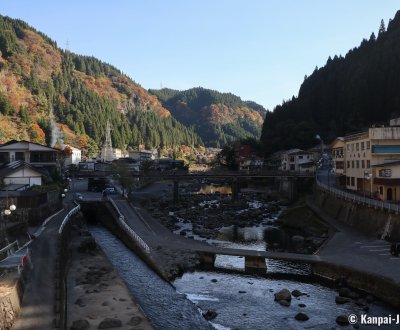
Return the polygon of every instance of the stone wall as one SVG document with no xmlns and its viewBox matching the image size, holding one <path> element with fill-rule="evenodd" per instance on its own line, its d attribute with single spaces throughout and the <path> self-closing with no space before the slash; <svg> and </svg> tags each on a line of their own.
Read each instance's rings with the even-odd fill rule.
<svg viewBox="0 0 400 330">
<path fill-rule="evenodd" d="M 0 329 L 5 330 L 11 329 L 14 322 L 20 311 L 21 306 L 20 305 L 22 298 L 23 292 L 23 288 L 22 281 L 16 271 L 9 273 L 3 278 L 1 282 L 0 297 Z"/>
<path fill-rule="evenodd" d="M 395 213 L 390 213 L 381 209 L 367 206 L 363 204 L 358 204 L 336 197 L 324 192 L 318 190 L 314 195 L 314 200 L 323 211 L 331 217 L 352 227 L 363 233 L 376 236 L 377 238 L 381 238 L 384 233 L 389 240 L 400 241 L 400 215 Z"/>
</svg>

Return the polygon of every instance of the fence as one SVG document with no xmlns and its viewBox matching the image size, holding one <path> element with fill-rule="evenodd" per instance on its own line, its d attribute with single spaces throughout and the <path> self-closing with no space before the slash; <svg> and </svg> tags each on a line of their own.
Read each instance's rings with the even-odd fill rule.
<svg viewBox="0 0 400 330">
<path fill-rule="evenodd" d="M 19 249 L 19 245 L 18 240 L 17 240 L 12 243 L 11 243 L 0 250 L 0 260 L 2 260 L 7 257 L 13 254 L 17 250 Z"/>
<path fill-rule="evenodd" d="M 126 223 L 124 215 L 122 214 L 116 204 L 112 199 L 108 197 L 108 201 L 112 204 L 118 215 L 117 221 L 121 228 L 133 239 L 144 249 L 146 253 L 150 253 L 150 249 L 146 242 Z"/>
<path fill-rule="evenodd" d="M 80 209 L 81 207 L 79 203 L 75 208 L 71 209 L 65 217 L 59 229 L 59 234 L 61 235 L 63 231 L 64 228 L 72 216 L 76 214 Z"/>
<path fill-rule="evenodd" d="M 330 193 L 330 194 L 339 198 L 359 204 L 363 204 L 376 209 L 380 209 L 385 210 L 389 212 L 395 212 L 396 214 L 400 213 L 400 207 L 398 203 L 395 204 L 369 198 L 365 196 L 360 196 L 352 193 L 346 192 L 337 188 L 331 187 L 321 182 L 316 177 L 316 181 L 318 188 L 326 192 Z"/>
</svg>

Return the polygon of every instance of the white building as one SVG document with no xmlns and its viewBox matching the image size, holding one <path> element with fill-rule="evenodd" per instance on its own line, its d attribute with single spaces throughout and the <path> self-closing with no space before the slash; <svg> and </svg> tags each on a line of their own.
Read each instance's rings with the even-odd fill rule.
<svg viewBox="0 0 400 330">
<path fill-rule="evenodd" d="M 31 186 L 36 185 L 41 186 L 43 183 L 46 175 L 40 170 L 28 164 L 23 161 L 14 161 L 3 166 L 0 170 L 0 177 L 4 184 L 8 186 L 10 185 L 14 185 Z"/>
<path fill-rule="evenodd" d="M 72 152 L 70 156 L 67 157 L 65 161 L 65 165 L 68 166 L 72 164 L 77 165 L 81 162 L 82 158 L 81 155 L 81 151 L 80 149 L 67 145 L 69 146 L 66 146 L 70 148 Z"/>
<path fill-rule="evenodd" d="M 136 160 L 143 161 L 148 161 L 156 159 L 157 151 L 141 150 L 130 150 L 129 153 L 129 157 Z"/>
<path fill-rule="evenodd" d="M 288 171 L 302 173 L 310 173 L 315 172 L 316 167 L 315 166 L 316 159 L 315 158 L 315 152 L 311 151 L 306 151 L 299 149 L 291 149 L 286 151 L 281 154 L 281 171 Z"/>
</svg>

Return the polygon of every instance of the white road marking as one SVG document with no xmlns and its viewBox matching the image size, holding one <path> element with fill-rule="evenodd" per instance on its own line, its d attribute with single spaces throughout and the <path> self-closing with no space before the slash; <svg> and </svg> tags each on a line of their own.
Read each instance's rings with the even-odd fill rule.
<svg viewBox="0 0 400 330">
<path fill-rule="evenodd" d="M 387 254 L 378 254 L 381 256 L 388 256 L 392 254 L 389 253 Z"/>
<path fill-rule="evenodd" d="M 384 249 L 380 249 L 368 250 L 371 252 L 375 252 L 386 251 L 390 251 L 390 249 L 386 248 Z"/>
</svg>

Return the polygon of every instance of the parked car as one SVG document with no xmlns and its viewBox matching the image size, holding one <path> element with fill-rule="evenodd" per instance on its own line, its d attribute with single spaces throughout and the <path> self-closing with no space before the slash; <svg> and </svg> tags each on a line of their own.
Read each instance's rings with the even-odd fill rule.
<svg viewBox="0 0 400 330">
<path fill-rule="evenodd" d="M 83 199 L 83 198 L 82 194 L 78 193 L 75 193 L 75 199 L 79 201 L 82 201 Z"/>
<path fill-rule="evenodd" d="M 102 192 L 103 196 L 115 194 L 117 194 L 117 190 L 113 187 L 111 187 L 104 189 Z"/>
</svg>

